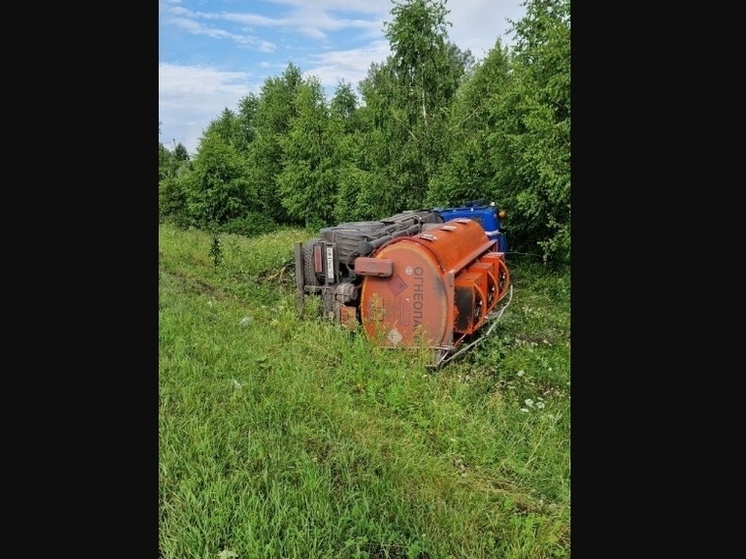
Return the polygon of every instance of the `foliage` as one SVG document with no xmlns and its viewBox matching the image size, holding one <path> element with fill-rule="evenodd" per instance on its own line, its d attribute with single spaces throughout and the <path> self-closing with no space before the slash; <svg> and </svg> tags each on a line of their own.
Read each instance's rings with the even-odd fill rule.
<svg viewBox="0 0 746 559">
<path fill-rule="evenodd" d="M 448 149 L 446 126 L 449 105 L 457 90 L 471 56 L 469 52 L 462 52 L 448 40 L 445 2 L 422 0 L 410 0 L 396 5 L 392 9 L 393 21 L 385 23 L 385 33 L 390 42 L 392 54 L 385 63 L 372 65 L 361 87 L 366 106 L 370 108 L 374 129 L 367 139 L 370 144 L 371 171 L 377 175 L 374 185 L 385 184 L 385 191 L 376 190 L 375 196 L 366 196 L 375 204 L 378 215 L 389 215 L 397 211 L 421 207 L 426 199 L 429 182 Z"/>
<path fill-rule="evenodd" d="M 499 124 L 490 110 L 491 106 L 499 102 L 501 94 L 510 78 L 510 68 L 508 51 L 498 40 L 486 57 L 475 66 L 462 85 L 450 111 L 447 136 L 450 140 L 449 155 L 431 181 L 427 204 L 439 206 L 459 204 L 466 200 L 484 199 L 504 202 L 503 192 L 507 184 L 506 177 L 501 177 L 489 145 L 490 134 Z"/>
<path fill-rule="evenodd" d="M 342 81 L 338 85 L 330 104 L 330 113 L 332 117 L 340 120 L 343 124 L 344 133 L 354 132 L 357 128 L 357 112 L 358 100 L 351 84 Z"/>
<path fill-rule="evenodd" d="M 187 199 L 186 180 L 182 177 L 166 177 L 159 182 L 159 221 L 170 221 L 184 227 L 188 227 L 193 222 L 189 214 Z"/>
<path fill-rule="evenodd" d="M 247 185 L 245 163 L 233 146 L 225 141 L 218 130 L 209 130 L 205 135 L 193 164 L 192 172 L 188 177 L 186 190 L 188 211 L 191 217 L 197 225 L 207 228 L 218 226 L 245 215 L 246 210 L 252 206 Z"/>
<path fill-rule="evenodd" d="M 173 154 L 174 160 L 180 163 L 178 164 L 184 163 L 189 161 L 190 159 L 188 152 L 186 148 L 182 143 L 178 143 L 175 147 Z"/>
<path fill-rule="evenodd" d="M 218 267 L 222 261 L 223 257 L 222 250 L 219 233 L 216 231 L 214 231 L 212 237 L 212 242 L 210 250 L 210 254 L 213 260 L 213 266 Z"/>
<path fill-rule="evenodd" d="M 239 132 L 239 124 L 236 113 L 225 107 L 219 118 L 211 121 L 202 136 L 202 142 L 209 141 L 208 137 L 215 133 L 225 144 L 229 144 L 235 148 Z"/>
<path fill-rule="evenodd" d="M 159 142 L 159 184 L 158 197 L 159 221 L 169 220 L 179 225 L 188 226 L 191 221 L 188 216 L 186 186 L 186 177 L 189 173 L 191 168 L 191 161 L 188 153 L 184 145 L 180 143 L 176 145 L 173 152 L 169 151 L 163 144 Z"/>
<path fill-rule="evenodd" d="M 278 226 L 268 215 L 258 212 L 249 212 L 247 214 L 229 221 L 220 227 L 221 232 L 250 237 L 270 233 L 277 230 Z"/>
<path fill-rule="evenodd" d="M 236 116 L 234 144 L 239 153 L 246 155 L 250 147 L 256 137 L 256 132 L 255 115 L 260 102 L 260 97 L 251 93 L 239 100 L 238 112 Z"/>
<path fill-rule="evenodd" d="M 188 171 L 190 167 L 190 157 L 184 145 L 180 143 L 177 144 L 172 152 L 161 143 L 159 141 L 159 181 L 181 175 Z"/>
<path fill-rule="evenodd" d="M 295 99 L 296 93 L 303 81 L 299 68 L 290 63 L 280 77 L 267 79 L 263 85 L 259 101 L 254 109 L 253 118 L 255 137 L 249 148 L 247 155 L 247 179 L 257 204 L 252 210 L 265 212 L 277 223 L 288 223 L 290 219 L 283 204 L 277 180 L 283 169 L 283 152 L 281 140 L 289 131 L 292 119 L 296 116 L 296 106 Z"/>
<path fill-rule="evenodd" d="M 159 142 L 159 181 L 162 180 L 168 176 L 171 164 L 172 158 L 172 154 L 163 144 Z"/>
<path fill-rule="evenodd" d="M 491 150 L 511 173 L 512 182 L 506 194 L 515 210 L 511 221 L 513 242 L 540 249 L 545 261 L 552 259 L 570 262 L 570 128 L 571 108 L 570 83 L 570 0 L 529 0 L 526 4 L 527 12 L 524 19 L 514 24 L 517 41 L 514 53 L 513 75 L 504 97 L 504 102 L 493 106 L 498 125 L 492 135 L 490 143 Z"/>
<path fill-rule="evenodd" d="M 336 144 L 341 136 L 341 129 L 336 127 L 330 116 L 320 82 L 314 79 L 298 87 L 295 101 L 297 114 L 290 120 L 290 127 L 286 134 L 278 138 L 283 155 L 283 167 L 277 178 L 277 182 L 283 205 L 287 211 L 291 223 L 303 225 L 313 229 L 332 224 L 333 218 L 333 206 L 328 202 L 334 199 L 337 189 L 337 170 L 340 163 L 334 158 L 337 151 Z"/>
</svg>

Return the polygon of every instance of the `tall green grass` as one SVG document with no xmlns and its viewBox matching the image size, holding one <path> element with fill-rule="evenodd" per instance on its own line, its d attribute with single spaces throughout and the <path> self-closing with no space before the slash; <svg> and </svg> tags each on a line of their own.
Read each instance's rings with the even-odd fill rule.
<svg viewBox="0 0 746 559">
<path fill-rule="evenodd" d="M 375 347 L 361 334 L 310 316 L 296 316 L 292 243 L 312 237 L 307 231 L 287 229 L 261 237 L 220 236 L 220 264 L 212 257 L 213 237 L 201 231 L 183 231 L 161 224 L 159 231 L 159 556 L 164 559 L 207 558 L 545 558 L 570 556 L 570 273 L 549 273 L 531 261 L 509 261 L 515 288 L 513 301 L 493 333 L 483 344 L 438 371 L 429 370 L 430 352 L 398 351 Z"/>
</svg>

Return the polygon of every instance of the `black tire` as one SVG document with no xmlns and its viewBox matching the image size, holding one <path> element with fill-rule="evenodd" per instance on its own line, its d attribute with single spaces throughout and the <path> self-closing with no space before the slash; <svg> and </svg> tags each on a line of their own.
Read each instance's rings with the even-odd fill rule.
<svg viewBox="0 0 746 559">
<path fill-rule="evenodd" d="M 314 268 L 313 249 L 314 245 L 322 241 L 322 238 L 313 238 L 305 243 L 302 249 L 304 269 L 304 285 L 319 286 L 320 284 Z"/>
<path fill-rule="evenodd" d="M 381 229 L 386 225 L 381 221 L 360 221 L 356 222 L 346 222 L 339 224 L 332 228 L 349 229 L 353 229 L 361 231 L 370 232 L 376 231 Z"/>
<path fill-rule="evenodd" d="M 352 228 L 335 227 L 322 230 L 321 232 L 326 241 L 336 243 L 336 251 L 340 262 L 349 263 L 353 257 L 359 255 L 360 242 L 372 238 L 376 238 L 375 232 Z"/>
</svg>

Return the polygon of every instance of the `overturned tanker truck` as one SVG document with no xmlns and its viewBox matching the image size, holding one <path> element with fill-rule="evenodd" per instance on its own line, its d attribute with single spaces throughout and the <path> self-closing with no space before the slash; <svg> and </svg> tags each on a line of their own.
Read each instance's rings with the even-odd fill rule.
<svg viewBox="0 0 746 559">
<path fill-rule="evenodd" d="M 311 295 L 321 297 L 320 309 L 323 315 L 341 324 L 354 328 L 360 325 L 368 338 L 378 345 L 395 348 L 425 346 L 434 350 L 433 365 L 439 367 L 479 342 L 490 333 L 512 298 L 510 273 L 506 264 L 507 240 L 501 223 L 506 213 L 493 204 L 475 202 L 461 207 L 406 211 L 378 221 L 350 222 L 320 229 L 318 237 L 295 244 L 295 271 L 298 314 L 303 315 L 305 297 Z"/>
</svg>

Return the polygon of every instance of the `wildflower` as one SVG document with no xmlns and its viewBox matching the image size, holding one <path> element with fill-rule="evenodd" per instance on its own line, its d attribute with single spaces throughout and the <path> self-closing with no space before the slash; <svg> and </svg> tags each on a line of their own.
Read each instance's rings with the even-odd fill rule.
<svg viewBox="0 0 746 559">
<path fill-rule="evenodd" d="M 526 373 L 525 372 L 524 370 L 520 370 L 517 372 L 517 376 L 521 377 L 522 376 Z"/>
<path fill-rule="evenodd" d="M 523 402 L 529 407 L 532 407 L 534 403 L 532 399 L 527 399 Z"/>
</svg>

